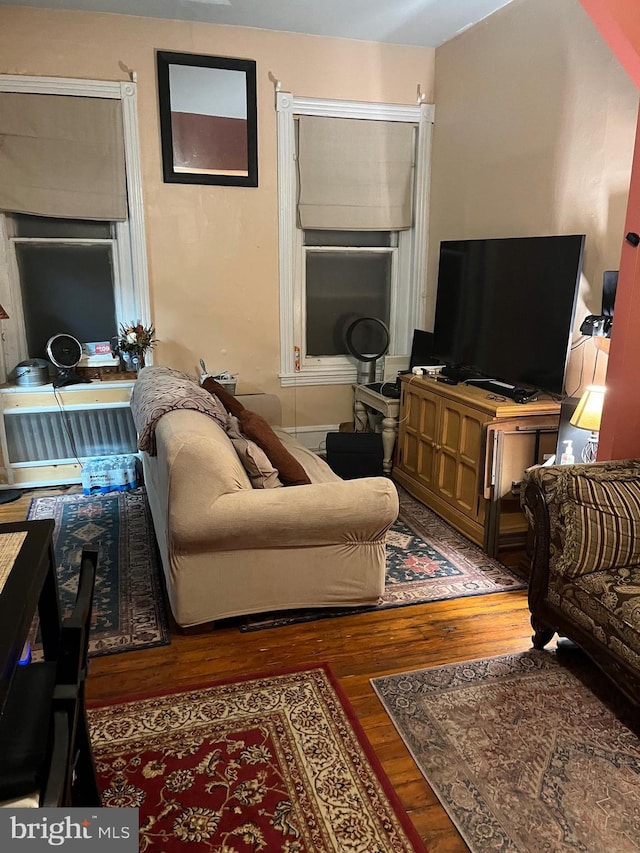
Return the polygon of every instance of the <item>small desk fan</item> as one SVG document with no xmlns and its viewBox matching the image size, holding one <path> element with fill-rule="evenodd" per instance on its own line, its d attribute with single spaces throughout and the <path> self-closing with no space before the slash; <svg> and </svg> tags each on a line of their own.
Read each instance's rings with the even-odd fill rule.
<svg viewBox="0 0 640 853">
<path fill-rule="evenodd" d="M 67 334 L 57 334 L 50 338 L 46 346 L 46 351 L 49 358 L 58 371 L 58 375 L 54 378 L 52 383 L 54 388 L 75 384 L 92 382 L 87 378 L 79 376 L 75 370 L 82 356 L 82 346 L 76 338 Z"/>
</svg>

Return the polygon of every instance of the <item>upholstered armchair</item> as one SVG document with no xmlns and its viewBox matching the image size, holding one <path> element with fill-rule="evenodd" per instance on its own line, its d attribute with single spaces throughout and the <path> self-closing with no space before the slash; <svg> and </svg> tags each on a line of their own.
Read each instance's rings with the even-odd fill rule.
<svg viewBox="0 0 640 853">
<path fill-rule="evenodd" d="M 534 647 L 541 650 L 557 632 L 577 643 L 634 703 L 640 704 L 640 459 L 572 465 L 537 466 L 527 471 L 523 485 L 523 505 L 533 531 L 533 554 L 529 596 Z"/>
</svg>

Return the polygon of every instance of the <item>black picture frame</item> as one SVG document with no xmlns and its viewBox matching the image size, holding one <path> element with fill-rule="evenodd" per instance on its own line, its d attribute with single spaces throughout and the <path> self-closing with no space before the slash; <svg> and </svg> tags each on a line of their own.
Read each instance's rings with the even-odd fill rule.
<svg viewBox="0 0 640 853">
<path fill-rule="evenodd" d="M 163 176 L 166 183 L 208 184 L 247 187 L 258 187 L 256 66 L 256 62 L 251 60 L 161 51 L 156 51 Z"/>
</svg>

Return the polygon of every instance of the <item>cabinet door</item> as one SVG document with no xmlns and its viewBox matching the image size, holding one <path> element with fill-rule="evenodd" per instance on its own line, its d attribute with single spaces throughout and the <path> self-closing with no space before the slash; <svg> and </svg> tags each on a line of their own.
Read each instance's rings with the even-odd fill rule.
<svg viewBox="0 0 640 853">
<path fill-rule="evenodd" d="M 406 388 L 404 392 L 402 408 L 403 418 L 400 428 L 401 468 L 407 473 L 423 484 L 431 487 L 434 471 L 434 463 L 437 445 L 437 434 L 439 418 L 439 399 L 426 390 Z"/>
<path fill-rule="evenodd" d="M 479 519 L 484 513 L 484 503 L 480 499 L 480 473 L 484 467 L 485 427 L 487 417 L 480 412 L 454 401 L 441 398 L 439 441 L 437 448 L 435 480 L 434 486 L 443 498 L 449 503 L 470 517 Z"/>
</svg>

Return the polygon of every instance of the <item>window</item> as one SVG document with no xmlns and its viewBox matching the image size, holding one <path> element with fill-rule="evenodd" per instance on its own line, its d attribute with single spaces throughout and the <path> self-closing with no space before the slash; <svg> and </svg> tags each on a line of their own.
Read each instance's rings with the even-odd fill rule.
<svg viewBox="0 0 640 853">
<path fill-rule="evenodd" d="M 305 279 L 304 348 L 306 361 L 332 356 L 346 356 L 345 334 L 350 324 L 364 314 L 381 319 L 389 328 L 391 321 L 391 301 L 397 285 L 397 232 L 342 232 L 306 230 L 303 234 L 305 261 Z"/>
<path fill-rule="evenodd" d="M 119 100 L 121 104 L 127 181 L 128 218 L 118 222 L 57 218 L 0 212 L 0 302 L 11 318 L 2 325 L 2 380 L 19 363 L 28 358 L 46 357 L 45 347 L 49 338 L 56 333 L 69 333 L 83 342 L 108 340 L 116 334 L 119 324 L 136 319 L 148 322 L 149 304 L 145 242 L 140 187 L 135 84 L 0 75 L 0 91 L 42 94 L 59 94 Z"/>
<path fill-rule="evenodd" d="M 46 345 L 49 338 L 58 333 L 71 334 L 83 343 L 110 340 L 118 331 L 114 286 L 118 277 L 113 274 L 117 259 L 113 223 L 46 218 L 19 214 L 10 218 L 8 225 L 9 238 L 18 269 L 22 312 L 29 358 L 47 358 Z"/>
<path fill-rule="evenodd" d="M 345 347 L 345 332 L 352 321 L 362 316 L 372 316 L 383 320 L 390 330 L 390 355 L 400 355 L 409 353 L 413 329 L 422 325 L 426 268 L 427 206 L 430 141 L 433 106 L 422 104 L 413 107 L 295 98 L 289 93 L 277 92 L 279 177 L 281 384 L 285 386 L 355 382 L 357 366 Z M 297 134 L 296 119 L 300 115 L 406 122 L 414 126 L 415 164 L 413 183 L 413 226 L 407 230 L 369 231 L 303 229 L 298 226 Z"/>
</svg>

